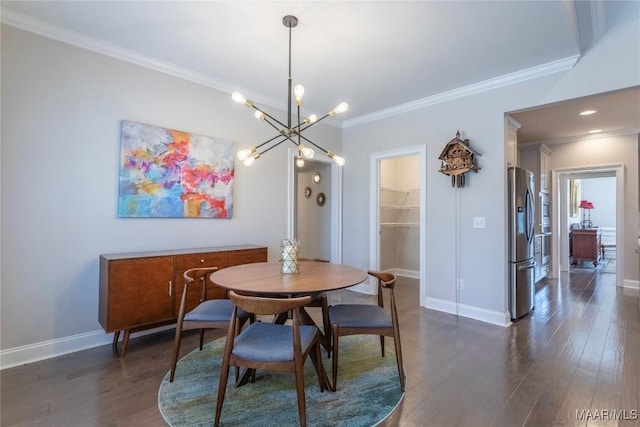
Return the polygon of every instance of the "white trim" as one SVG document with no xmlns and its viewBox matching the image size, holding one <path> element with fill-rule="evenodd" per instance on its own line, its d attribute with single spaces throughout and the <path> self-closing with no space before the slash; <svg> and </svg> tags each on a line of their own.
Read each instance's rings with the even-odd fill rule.
<svg viewBox="0 0 640 427">
<path fill-rule="evenodd" d="M 623 286 L 624 288 L 633 289 L 637 290 L 640 289 L 640 281 L 636 280 L 625 279 L 623 282 Z"/>
<path fill-rule="evenodd" d="M 495 325 L 505 327 L 510 325 L 511 321 L 509 312 L 502 312 L 484 309 L 479 307 L 462 304 L 456 304 L 455 302 L 431 297 L 426 297 L 426 308 L 435 310 L 476 320 Z"/>
<path fill-rule="evenodd" d="M 0 21 L 5 24 L 55 40 L 144 67 L 170 75 L 230 94 L 238 89 L 237 85 L 218 79 L 209 76 L 175 64 L 160 60 L 120 46 L 110 43 L 25 15 L 3 7 L 0 10 Z M 286 110 L 287 106 L 280 101 L 254 95 L 251 99 L 255 102 L 266 105 L 282 110 Z M 323 123 L 335 126 L 330 119 Z"/>
<path fill-rule="evenodd" d="M 342 264 L 342 220 L 343 202 L 342 187 L 343 175 L 342 168 L 334 163 L 330 158 L 314 158 L 314 160 L 331 165 L 331 251 L 330 262 Z M 295 203 L 296 198 L 295 189 L 295 176 L 296 170 L 294 161 L 298 154 L 297 148 L 289 147 L 286 153 L 287 157 L 287 235 L 290 239 L 295 237 L 296 210 Z"/>
<path fill-rule="evenodd" d="M 388 271 L 396 276 L 407 277 L 407 278 L 418 279 L 420 278 L 420 272 L 415 270 L 411 270 L 399 268 L 395 268 L 388 270 Z"/>
<path fill-rule="evenodd" d="M 390 158 L 416 155 L 420 156 L 420 167 L 419 208 L 420 256 L 420 269 L 418 277 L 420 286 L 420 305 L 426 306 L 426 266 L 427 206 L 426 202 L 427 174 L 427 145 L 419 145 L 370 154 L 370 228 L 369 232 L 370 252 L 369 256 L 370 270 L 380 270 L 380 248 L 379 211 L 378 207 L 379 203 L 380 178 L 379 173 L 379 164 L 381 160 Z M 375 286 L 371 285 L 368 293 L 376 293 Z"/>
<path fill-rule="evenodd" d="M 640 127 L 633 127 L 635 128 L 619 129 L 596 134 L 590 134 L 574 135 L 566 137 L 554 138 L 544 140 L 530 141 L 523 143 L 519 143 L 520 150 L 532 150 L 537 148 L 540 144 L 553 145 L 571 142 L 578 140 L 582 141 L 602 139 L 625 136 L 640 134 Z"/>
<path fill-rule="evenodd" d="M 12 348 L 0 351 L 0 370 L 6 369 L 68 354 L 113 343 L 113 333 L 108 334 L 101 330 L 94 331 L 47 341 Z M 164 330 L 176 328 L 174 324 L 132 333 L 130 338 L 134 338 L 159 332 Z"/>
<path fill-rule="evenodd" d="M 416 100 L 344 121 L 342 127 L 347 128 L 402 114 L 445 102 L 458 99 L 536 78 L 551 74 L 568 70 L 572 68 L 580 57 L 579 55 L 575 55 L 569 57 L 536 66 L 480 82 L 465 86 L 424 98 Z"/>
<path fill-rule="evenodd" d="M 0 21 L 5 24 L 52 39 L 151 69 L 227 93 L 231 93 L 238 88 L 232 83 L 211 77 L 175 64 L 160 60 L 120 46 L 97 39 L 2 7 L 0 11 Z M 397 115 L 445 102 L 502 87 L 554 73 L 561 72 L 572 68 L 579 58 L 579 55 L 575 55 L 466 86 L 364 115 L 343 122 L 341 127 L 346 128 L 372 122 L 380 119 Z M 280 101 L 254 95 L 253 101 L 262 104 L 285 110 L 286 106 Z M 327 119 L 326 124 L 337 126 L 337 124 Z"/>
</svg>

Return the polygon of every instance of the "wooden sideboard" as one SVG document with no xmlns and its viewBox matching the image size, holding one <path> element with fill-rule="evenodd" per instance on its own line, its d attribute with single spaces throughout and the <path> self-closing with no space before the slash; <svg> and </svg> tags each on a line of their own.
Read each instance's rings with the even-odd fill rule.
<svg viewBox="0 0 640 427">
<path fill-rule="evenodd" d="M 215 266 L 220 269 L 231 266 L 250 263 L 267 261 L 267 248 L 253 245 L 204 248 L 100 255 L 99 298 L 99 322 L 107 333 L 114 332 L 113 347 L 116 352 L 120 333 L 125 331 L 119 356 L 125 355 L 130 333 L 176 322 L 184 285 L 183 272 L 190 268 Z M 209 299 L 226 299 L 226 293 L 222 288 L 211 284 L 206 293 Z M 187 311 L 196 306 L 200 297 L 200 287 L 194 287 L 189 291 Z"/>
<path fill-rule="evenodd" d="M 592 261 L 594 266 L 597 266 L 600 258 L 600 254 L 601 232 L 599 228 L 592 228 L 588 229 L 575 229 L 571 231 L 572 253 L 572 264 L 576 264 L 580 261 Z"/>
</svg>

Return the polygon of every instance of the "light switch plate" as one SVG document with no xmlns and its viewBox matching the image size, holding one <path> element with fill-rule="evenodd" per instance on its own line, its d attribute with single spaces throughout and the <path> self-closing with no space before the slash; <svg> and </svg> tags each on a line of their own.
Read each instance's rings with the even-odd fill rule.
<svg viewBox="0 0 640 427">
<path fill-rule="evenodd" d="M 476 228 L 485 228 L 485 217 L 473 217 L 473 227 Z"/>
</svg>

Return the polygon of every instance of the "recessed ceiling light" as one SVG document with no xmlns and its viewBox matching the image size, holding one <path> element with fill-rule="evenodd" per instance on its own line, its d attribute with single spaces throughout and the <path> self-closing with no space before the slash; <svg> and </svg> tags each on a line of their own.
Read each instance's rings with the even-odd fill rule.
<svg viewBox="0 0 640 427">
<path fill-rule="evenodd" d="M 602 132 L 602 129 L 593 129 L 595 130 L 590 130 L 589 133 L 594 134 L 594 133 L 598 133 Z"/>
<path fill-rule="evenodd" d="M 586 110 L 582 112 L 579 114 L 583 116 L 595 114 L 596 112 L 596 110 Z"/>
</svg>

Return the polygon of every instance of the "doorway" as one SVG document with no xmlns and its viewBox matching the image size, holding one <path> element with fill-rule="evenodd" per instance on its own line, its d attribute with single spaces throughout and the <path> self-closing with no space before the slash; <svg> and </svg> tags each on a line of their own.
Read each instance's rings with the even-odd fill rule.
<svg viewBox="0 0 640 427">
<path fill-rule="evenodd" d="M 420 305 L 426 305 L 425 273 L 426 255 L 426 238 L 425 234 L 426 224 L 426 174 L 425 170 L 426 160 L 426 147 L 420 146 L 371 154 L 370 217 L 370 269 L 388 271 L 397 276 L 411 278 L 419 285 Z M 374 289 L 369 289 L 370 293 L 374 293 Z"/>
<path fill-rule="evenodd" d="M 306 160 L 304 166 L 296 168 L 296 208 L 295 237 L 300 240 L 301 257 L 331 260 L 331 207 L 332 203 L 331 192 L 331 164 L 310 160 Z"/>
<path fill-rule="evenodd" d="M 297 150 L 290 147 L 287 153 L 287 238 L 298 238 L 301 242 L 301 257 L 328 259 L 334 263 L 342 263 L 342 168 L 336 165 L 329 159 L 315 159 L 305 161 L 305 166 L 301 168 L 296 166 Z"/>
<path fill-rule="evenodd" d="M 560 220 L 552 222 L 557 229 L 553 231 L 554 239 L 553 246 L 552 267 L 554 272 L 570 271 L 570 246 L 569 233 L 572 221 L 576 222 L 577 218 L 571 219 L 570 181 L 600 178 L 613 178 L 615 182 L 614 186 L 615 190 L 615 235 L 614 239 L 616 250 L 616 265 L 615 270 L 617 286 L 623 286 L 624 256 L 624 249 L 623 238 L 625 233 L 624 210 L 624 165 L 611 166 L 557 170 L 552 171 L 553 179 L 558 189 L 556 203 L 552 204 L 554 211 L 553 216 Z M 583 213 L 579 212 L 579 219 L 583 220 Z M 609 229 L 612 227 L 604 227 Z"/>
</svg>

